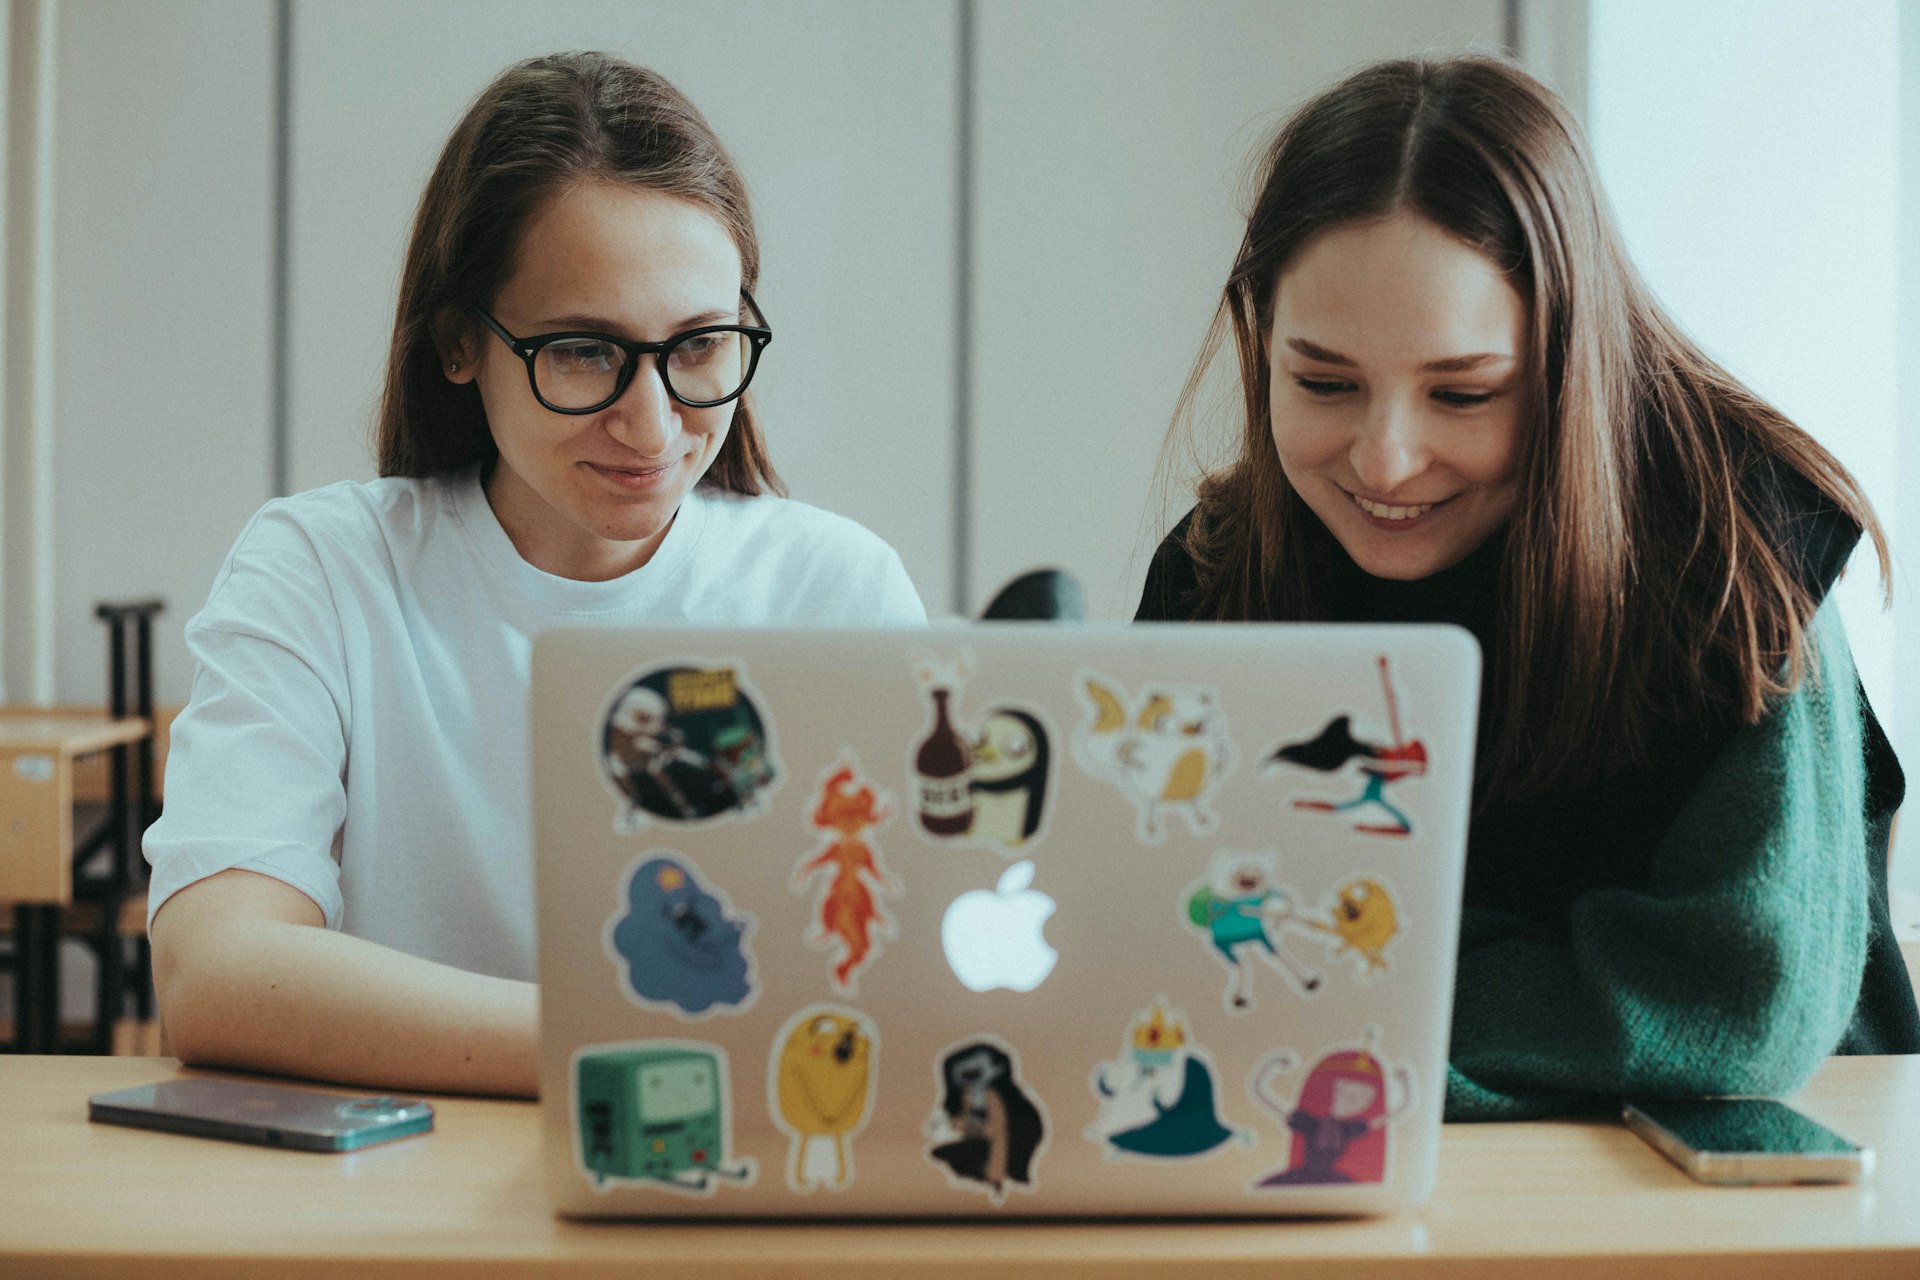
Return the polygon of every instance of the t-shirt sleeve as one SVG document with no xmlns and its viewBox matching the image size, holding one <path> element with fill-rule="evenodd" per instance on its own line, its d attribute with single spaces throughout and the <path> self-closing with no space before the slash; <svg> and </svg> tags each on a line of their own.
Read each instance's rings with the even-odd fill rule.
<svg viewBox="0 0 1920 1280">
<path fill-rule="evenodd" d="M 318 553 L 304 529 L 271 503 L 242 532 L 204 608 L 187 626 L 186 643 L 196 668 L 189 702 L 172 727 L 163 814 L 144 837 L 144 852 L 152 867 L 148 922 L 173 892 L 234 867 L 274 877 L 303 892 L 319 906 L 329 927 L 339 928 L 342 914 L 337 838 L 345 817 L 346 695 L 340 624 Z"/>
<path fill-rule="evenodd" d="M 1733 733 L 1656 847 L 1646 888 L 1593 890 L 1575 901 L 1566 938 L 1510 913 L 1471 908 L 1463 920 L 1452 1032 L 1448 1119 L 1516 1119 L 1553 1113 L 1605 1097 L 1785 1093 L 1798 1086 L 1835 1049 L 1854 1012 L 1866 960 L 1869 918 L 1865 815 L 1865 758 L 1861 696 L 1836 607 L 1830 600 L 1815 618 L 1816 668 L 1760 722 Z M 1550 856 L 1551 832 L 1542 832 L 1543 856 Z"/>
<path fill-rule="evenodd" d="M 874 603 L 872 626 L 896 628 L 925 627 L 928 620 L 926 610 L 914 584 L 897 552 L 883 543 L 884 555 L 877 557 L 870 569 L 870 597 Z"/>
</svg>

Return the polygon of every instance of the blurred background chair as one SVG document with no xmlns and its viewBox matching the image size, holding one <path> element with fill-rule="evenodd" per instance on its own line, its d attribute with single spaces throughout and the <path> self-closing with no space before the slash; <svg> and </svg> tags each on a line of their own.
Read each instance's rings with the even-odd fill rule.
<svg viewBox="0 0 1920 1280">
<path fill-rule="evenodd" d="M 999 590 L 981 614 L 981 621 L 1038 621 L 1083 622 L 1086 617 L 1085 595 L 1079 583 L 1068 571 L 1056 568 L 1039 568 L 1025 573 L 1013 579 Z"/>
</svg>

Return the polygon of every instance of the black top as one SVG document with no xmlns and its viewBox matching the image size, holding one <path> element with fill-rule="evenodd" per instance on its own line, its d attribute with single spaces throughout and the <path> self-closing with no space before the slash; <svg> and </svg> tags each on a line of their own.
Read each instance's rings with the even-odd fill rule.
<svg viewBox="0 0 1920 1280">
<path fill-rule="evenodd" d="M 1560 788 L 1516 803 L 1486 803 L 1476 810 L 1469 829 L 1465 905 L 1521 914 L 1566 939 L 1574 900 L 1598 888 L 1645 890 L 1653 851 L 1736 725 L 1728 725 L 1695 737 L 1670 734 L 1649 766 L 1576 786 Z M 1889 919 L 1887 885 L 1890 826 L 1905 792 L 1903 771 L 1863 689 L 1858 690 L 1865 738 L 1871 931 L 1865 975 L 1852 1020 L 1837 1052 L 1859 1054 L 1920 1053 L 1920 1009 Z M 1451 622 L 1467 628 L 1490 655 L 1499 605 L 1499 575 L 1504 537 L 1498 534 L 1457 565 L 1415 582 L 1379 579 L 1365 573 L 1334 542 L 1328 620 L 1348 622 Z M 1860 536 L 1850 519 L 1805 488 L 1792 496 L 1797 510 L 1784 522 L 1804 580 L 1824 597 Z M 1135 621 L 1191 621 L 1199 582 L 1183 541 L 1192 517 L 1191 511 L 1161 543 L 1151 561 Z M 1541 857 L 1541 834 L 1551 832 L 1555 857 Z"/>
</svg>

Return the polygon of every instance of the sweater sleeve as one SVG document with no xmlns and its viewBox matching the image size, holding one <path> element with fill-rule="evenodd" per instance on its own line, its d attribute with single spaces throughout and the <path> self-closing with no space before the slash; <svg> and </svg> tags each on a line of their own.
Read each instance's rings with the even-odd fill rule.
<svg viewBox="0 0 1920 1280">
<path fill-rule="evenodd" d="M 1575 900 L 1566 937 L 1507 913 L 1471 909 L 1463 920 L 1451 1042 L 1447 1120 L 1517 1119 L 1560 1112 L 1596 1097 L 1788 1093 L 1834 1051 L 1853 1014 L 1866 960 L 1869 923 L 1864 791 L 1866 784 L 1861 696 L 1836 606 L 1829 600 L 1814 618 L 1814 669 L 1766 717 L 1732 735 L 1659 843 L 1644 890 L 1598 889 Z M 1541 855 L 1551 856 L 1552 832 L 1542 831 Z"/>
</svg>

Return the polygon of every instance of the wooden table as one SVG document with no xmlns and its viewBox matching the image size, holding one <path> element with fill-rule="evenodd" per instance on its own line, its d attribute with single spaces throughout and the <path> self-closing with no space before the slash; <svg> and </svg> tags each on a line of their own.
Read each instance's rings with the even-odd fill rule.
<svg viewBox="0 0 1920 1280">
<path fill-rule="evenodd" d="M 1420 1213 L 1390 1219 L 1260 1223 L 656 1225 L 563 1222 L 550 1215 L 541 1180 L 535 1104 L 467 1099 L 439 1099 L 436 1133 L 346 1155 L 316 1155 L 88 1124 L 86 1096 L 176 1075 L 173 1059 L 0 1058 L 0 1275 L 155 1277 L 461 1277 L 496 1274 L 725 1276 L 822 1274 L 842 1278 L 925 1276 L 1193 1277 L 1197 1280 L 1324 1275 L 1353 1280 L 1393 1275 L 1582 1278 L 1606 1275 L 1757 1279 L 1782 1276 L 1909 1277 L 1920 1275 L 1920 1057 L 1831 1059 L 1796 1101 L 1810 1113 L 1879 1151 L 1870 1181 L 1855 1187 L 1719 1188 L 1695 1184 L 1621 1127 L 1597 1122 L 1448 1126 L 1442 1141 L 1437 1195 Z"/>
<path fill-rule="evenodd" d="M 75 762 L 83 756 L 140 742 L 149 736 L 149 722 L 142 718 L 0 709 L 0 903 L 11 904 L 15 952 L 15 1013 L 17 1042 L 26 1053 L 49 1051 L 57 1045 L 59 1024 L 59 912 L 73 902 L 74 827 L 73 820 Z M 117 814 L 129 813 L 130 794 L 112 797 Z M 116 856 L 135 858 L 137 850 L 127 850 Z"/>
</svg>

